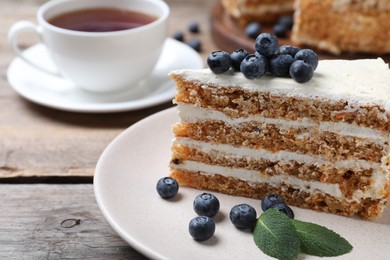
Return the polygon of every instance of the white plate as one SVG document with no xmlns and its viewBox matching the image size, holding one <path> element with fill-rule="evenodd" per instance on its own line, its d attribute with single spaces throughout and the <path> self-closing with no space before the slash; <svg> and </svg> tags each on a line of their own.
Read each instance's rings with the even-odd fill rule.
<svg viewBox="0 0 390 260">
<path fill-rule="evenodd" d="M 175 69 L 190 68 L 196 69 L 203 68 L 203 62 L 198 53 L 188 46 L 180 42 L 171 39 L 167 39 L 161 56 L 155 68 L 149 77 L 142 80 L 132 89 L 108 94 L 98 94 L 85 91 L 77 87 L 70 81 L 47 74 L 34 68 L 19 58 L 15 58 L 10 65 L 8 69 L 8 80 L 10 84 L 18 94 L 31 101 L 41 105 L 67 111 L 82 112 L 103 113 L 125 111 L 140 109 L 160 104 L 171 100 L 175 93 L 175 87 L 174 83 L 167 75 L 170 71 Z M 55 67 L 46 48 L 42 44 L 38 44 L 25 51 L 27 56 L 37 61 L 43 66 L 49 69 Z"/>
<path fill-rule="evenodd" d="M 118 234 L 133 247 L 150 258 L 161 259 L 269 259 L 255 245 L 250 233 L 237 230 L 230 222 L 229 213 L 232 206 L 241 203 L 248 203 L 255 207 L 257 214 L 261 214 L 260 201 L 247 198 L 216 194 L 220 201 L 221 205 L 220 213 L 216 216 L 216 233 L 210 240 L 203 242 L 195 242 L 188 233 L 188 223 L 196 215 L 192 208 L 193 199 L 201 191 L 188 188 L 180 187 L 177 197 L 172 201 L 164 200 L 160 198 L 155 189 L 156 182 L 160 178 L 168 175 L 168 166 L 170 159 L 170 145 L 173 137 L 171 125 L 178 120 L 176 108 L 172 108 L 153 115 L 132 126 L 116 138 L 104 151 L 98 162 L 94 177 L 94 189 L 97 202 L 104 216 Z M 328 227 L 340 234 L 354 246 L 352 253 L 336 258 L 343 259 L 388 259 L 390 235 L 390 207 L 387 207 L 381 219 L 374 222 L 367 221 L 357 218 L 349 218 L 293 207 L 296 219 L 313 222 Z M 318 259 L 315 257 L 301 254 L 299 259 Z"/>
</svg>

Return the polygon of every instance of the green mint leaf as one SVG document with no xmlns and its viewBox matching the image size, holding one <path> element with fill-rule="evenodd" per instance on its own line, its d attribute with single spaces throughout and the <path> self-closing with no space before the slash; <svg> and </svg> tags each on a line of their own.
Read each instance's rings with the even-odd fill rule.
<svg viewBox="0 0 390 260">
<path fill-rule="evenodd" d="M 338 234 L 331 230 L 327 228 L 313 223 L 300 221 L 296 220 L 292 220 L 292 223 L 297 231 L 301 246 L 301 251 L 304 253 L 317 256 L 337 256 L 342 255 L 348 253 L 353 249 L 352 245 Z"/>
<path fill-rule="evenodd" d="M 274 209 L 268 209 L 259 217 L 256 223 L 253 233 L 254 240 L 256 245 L 266 254 L 273 257 L 280 259 L 285 259 L 287 260 L 296 258 L 300 251 L 300 242 L 296 231 L 290 219 L 284 214 Z"/>
</svg>

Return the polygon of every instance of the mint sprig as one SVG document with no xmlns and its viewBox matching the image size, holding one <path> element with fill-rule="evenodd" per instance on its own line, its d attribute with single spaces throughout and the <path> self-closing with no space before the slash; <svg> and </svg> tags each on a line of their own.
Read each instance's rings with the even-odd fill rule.
<svg viewBox="0 0 390 260">
<path fill-rule="evenodd" d="M 287 216 L 274 209 L 269 209 L 260 216 L 257 221 L 255 228 L 253 232 L 254 240 L 257 246 L 266 254 L 273 257 L 280 259 L 295 259 L 300 251 L 300 244 L 299 240 L 298 235 L 293 225 Z"/>
<path fill-rule="evenodd" d="M 253 233 L 255 244 L 267 255 L 280 259 L 295 259 L 300 252 L 317 256 L 339 256 L 350 252 L 353 247 L 349 242 L 333 231 L 325 227 L 313 223 L 300 221 L 289 218 L 284 214 L 272 208 L 265 211 L 257 220 Z"/>
<path fill-rule="evenodd" d="M 296 220 L 292 220 L 292 224 L 293 224 L 297 232 L 299 239 L 301 243 L 301 251 L 307 254 L 318 256 L 337 256 L 342 255 L 348 253 L 353 249 L 352 245 L 338 234 L 331 230 L 327 228 L 313 223 L 300 221 Z"/>
</svg>

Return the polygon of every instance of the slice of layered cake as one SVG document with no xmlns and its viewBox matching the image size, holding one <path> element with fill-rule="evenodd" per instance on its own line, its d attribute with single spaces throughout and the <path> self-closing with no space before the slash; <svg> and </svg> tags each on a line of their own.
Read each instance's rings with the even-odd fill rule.
<svg viewBox="0 0 390 260">
<path fill-rule="evenodd" d="M 246 79 L 241 73 L 232 71 L 217 75 L 208 70 L 180 70 L 172 72 L 169 76 L 177 82 L 177 94 L 175 98 L 181 121 L 173 126 L 175 138 L 172 147 L 171 176 L 184 186 L 261 199 L 266 195 L 274 193 L 281 195 L 291 205 L 348 216 L 359 215 L 366 219 L 373 219 L 379 216 L 385 207 L 389 194 L 390 173 L 389 169 L 390 113 L 390 70 L 382 59 L 366 60 L 328 60 L 320 62 L 312 80 L 301 85 L 291 79 L 266 76 L 253 80 Z"/>
<path fill-rule="evenodd" d="M 390 52 L 390 25 L 389 21 L 390 13 L 390 1 L 385 0 L 324 0 L 320 1 L 316 0 L 297 0 L 295 4 L 295 16 L 294 27 L 292 33 L 292 40 L 296 43 L 308 45 L 337 54 L 344 52 L 356 52 L 381 54 Z"/>
<path fill-rule="evenodd" d="M 286 15 L 293 15 L 293 10 L 294 0 L 220 0 L 226 12 L 241 25 L 245 25 L 251 22 L 271 23 L 275 21 L 280 17 Z"/>
</svg>

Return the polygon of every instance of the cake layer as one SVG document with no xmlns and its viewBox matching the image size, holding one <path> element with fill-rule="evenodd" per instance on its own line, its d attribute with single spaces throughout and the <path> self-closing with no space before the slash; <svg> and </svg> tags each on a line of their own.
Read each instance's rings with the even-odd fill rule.
<svg viewBox="0 0 390 260">
<path fill-rule="evenodd" d="M 179 103 L 194 104 L 199 107 L 212 109 L 223 112 L 231 118 L 245 118 L 251 115 L 261 116 L 267 118 L 294 120 L 307 119 L 317 123 L 322 121 L 333 122 L 344 122 L 360 126 L 386 131 L 390 131 L 390 89 L 387 84 L 390 80 L 390 72 L 387 65 L 380 59 L 373 60 L 361 60 L 345 61 L 337 60 L 321 61 L 312 80 L 304 84 L 297 83 L 290 79 L 265 76 L 255 80 L 248 80 L 242 74 L 231 71 L 217 75 L 208 70 L 184 70 L 174 71 L 170 75 L 177 83 L 177 93 L 175 101 Z"/>
<path fill-rule="evenodd" d="M 374 219 L 380 215 L 386 203 L 386 199 L 375 199 L 367 198 L 357 202 L 348 202 L 342 199 L 338 199 L 326 193 L 311 193 L 285 184 L 275 185 L 271 185 L 268 183 L 253 183 L 235 178 L 223 176 L 218 174 L 210 175 L 199 172 L 176 169 L 172 169 L 171 176 L 177 180 L 183 186 L 187 186 L 199 189 L 205 189 L 238 196 L 243 196 L 257 199 L 261 199 L 268 194 L 278 194 L 282 196 L 288 204 L 332 213 L 347 216 L 351 216 L 357 214 L 366 219 Z"/>
<path fill-rule="evenodd" d="M 231 125 L 221 121 L 215 121 L 207 120 L 195 122 L 186 122 L 175 124 L 173 129 L 175 136 L 190 138 L 199 141 L 206 141 L 256 149 L 266 149 L 272 152 L 277 152 L 283 150 L 304 154 L 319 155 L 330 161 L 336 161 L 350 159 L 366 160 L 373 162 L 380 163 L 382 159 L 388 152 L 388 148 L 383 145 L 365 140 L 361 138 L 340 135 L 335 133 L 315 131 L 315 129 L 299 128 L 292 128 L 282 129 L 274 125 L 265 123 L 259 124 L 252 122 Z"/>
<path fill-rule="evenodd" d="M 304 160 L 298 160 L 302 158 L 293 159 L 295 156 L 285 156 L 284 153 L 276 155 L 263 151 L 263 154 L 257 153 L 260 156 L 242 156 L 240 152 L 236 153 L 237 148 L 232 147 L 228 150 L 218 148 L 227 148 L 230 146 L 210 145 L 198 142 L 193 142 L 179 139 L 175 141 L 172 147 L 172 159 L 173 167 L 182 164 L 186 165 L 196 163 L 207 164 L 207 165 L 224 167 L 224 172 L 228 169 L 241 169 L 248 170 L 243 174 L 252 172 L 257 176 L 261 176 L 269 178 L 287 175 L 296 178 L 296 181 L 310 182 L 313 181 L 317 183 L 328 184 L 337 184 L 340 191 L 346 199 L 352 200 L 354 194 L 357 189 L 363 194 L 367 192 L 371 195 L 378 192 L 369 191 L 374 170 L 374 168 L 367 169 L 348 167 L 336 167 L 336 165 L 326 162 L 320 163 L 314 162 L 314 158 L 310 158 L 313 162 L 311 163 Z M 377 165 L 376 169 L 381 167 Z"/>
<path fill-rule="evenodd" d="M 344 52 L 364 52 L 380 54 L 390 52 L 390 40 L 388 36 L 390 29 L 389 17 L 390 15 L 390 2 L 381 0 L 356 0 L 352 1 L 328 0 L 297 0 L 294 25 L 292 36 L 292 40 L 296 43 L 310 45 L 337 54 Z"/>
<path fill-rule="evenodd" d="M 280 16 L 285 15 L 292 15 L 293 11 L 293 6 L 294 0 L 220 0 L 226 12 L 232 17 L 237 20 L 240 25 L 245 25 L 250 22 L 272 23 L 277 20 Z"/>
</svg>

